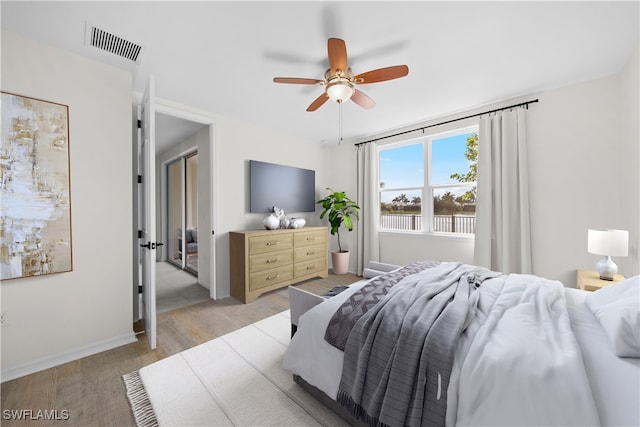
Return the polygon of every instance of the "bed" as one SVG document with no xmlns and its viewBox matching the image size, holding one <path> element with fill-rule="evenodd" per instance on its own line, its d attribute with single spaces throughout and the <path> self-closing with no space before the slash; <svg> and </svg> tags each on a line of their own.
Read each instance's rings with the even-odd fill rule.
<svg viewBox="0 0 640 427">
<path fill-rule="evenodd" d="M 565 287 L 559 282 L 531 275 L 504 275 L 474 266 L 457 263 L 425 261 L 397 268 L 351 285 L 342 292 L 322 299 L 291 287 L 291 313 L 294 335 L 283 359 L 283 367 L 294 375 L 296 381 L 355 425 L 585 425 L 640 426 L 640 283 L 639 275 L 592 293 Z M 362 304 L 374 293 L 380 302 Z M 448 334 L 444 341 L 434 338 Z"/>
</svg>

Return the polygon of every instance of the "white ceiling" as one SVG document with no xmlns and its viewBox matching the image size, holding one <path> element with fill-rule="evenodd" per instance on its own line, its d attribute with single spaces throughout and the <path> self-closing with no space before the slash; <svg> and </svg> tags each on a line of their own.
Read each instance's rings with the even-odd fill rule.
<svg viewBox="0 0 640 427">
<path fill-rule="evenodd" d="M 155 76 L 157 97 L 216 114 L 236 118 L 314 141 L 334 143 L 338 140 L 339 105 L 328 102 L 316 112 L 305 112 L 307 107 L 322 91 L 323 87 L 277 84 L 271 80 L 277 76 L 322 79 L 327 63 L 327 37 L 337 37 L 346 40 L 349 63 L 355 74 L 391 65 L 408 64 L 408 77 L 358 87 L 378 103 L 372 110 L 365 110 L 351 102 L 343 104 L 343 139 L 355 139 L 492 103 L 618 72 L 629 59 L 639 39 L 639 2 L 589 2 L 456 1 L 392 2 L 374 1 L 334 2 L 207 1 L 189 2 L 59 2 L 1 1 L 2 28 L 132 71 L 135 91 L 142 92 L 150 74 Z M 137 64 L 85 45 L 86 22 L 146 47 Z"/>
</svg>

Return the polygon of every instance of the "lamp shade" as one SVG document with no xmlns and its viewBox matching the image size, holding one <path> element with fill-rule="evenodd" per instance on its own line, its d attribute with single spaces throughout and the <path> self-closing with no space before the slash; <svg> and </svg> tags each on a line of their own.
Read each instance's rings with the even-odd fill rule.
<svg viewBox="0 0 640 427">
<path fill-rule="evenodd" d="M 326 92 L 329 98 L 337 102 L 343 102 L 351 98 L 354 92 L 354 90 L 352 86 L 346 82 L 338 81 L 335 83 L 329 84 L 327 87 Z"/>
<path fill-rule="evenodd" d="M 628 231 L 624 230 L 602 230 L 588 229 L 588 252 L 594 254 L 612 256 L 628 256 Z"/>
</svg>

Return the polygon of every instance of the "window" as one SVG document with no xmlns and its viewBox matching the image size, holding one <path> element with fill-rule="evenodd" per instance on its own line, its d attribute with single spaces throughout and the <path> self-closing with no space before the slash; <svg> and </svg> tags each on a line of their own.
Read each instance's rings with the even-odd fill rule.
<svg viewBox="0 0 640 427">
<path fill-rule="evenodd" d="M 380 211 L 380 228 L 384 230 L 417 231 L 433 233 L 475 234 L 475 229 L 477 156 L 478 130 L 476 126 L 430 136 L 416 140 L 380 147 L 379 156 L 380 185 L 379 189 Z"/>
</svg>

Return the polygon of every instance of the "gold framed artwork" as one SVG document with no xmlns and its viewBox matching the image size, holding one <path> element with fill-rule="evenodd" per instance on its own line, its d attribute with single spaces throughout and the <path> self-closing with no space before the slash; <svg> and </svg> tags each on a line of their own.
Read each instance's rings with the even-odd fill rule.
<svg viewBox="0 0 640 427">
<path fill-rule="evenodd" d="M 1 92 L 0 109 L 1 113 L 0 176 L 0 280 L 11 279 L 72 271 L 71 207 L 70 194 L 69 119 L 68 106 L 5 92 Z"/>
</svg>

